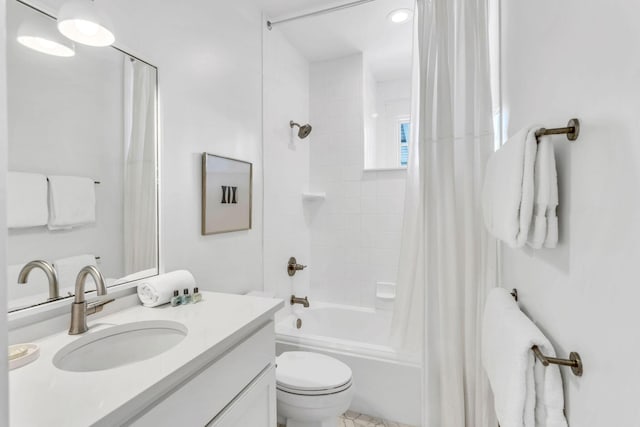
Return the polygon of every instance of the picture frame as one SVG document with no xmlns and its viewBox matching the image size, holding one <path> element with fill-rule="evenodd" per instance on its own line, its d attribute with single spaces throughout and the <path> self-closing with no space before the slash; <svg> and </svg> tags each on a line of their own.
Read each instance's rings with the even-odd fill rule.
<svg viewBox="0 0 640 427">
<path fill-rule="evenodd" d="M 208 235 L 247 230 L 252 228 L 252 181 L 253 167 L 252 163 L 244 161 L 203 152 L 202 157 L 202 224 L 201 231 L 202 235 Z"/>
</svg>

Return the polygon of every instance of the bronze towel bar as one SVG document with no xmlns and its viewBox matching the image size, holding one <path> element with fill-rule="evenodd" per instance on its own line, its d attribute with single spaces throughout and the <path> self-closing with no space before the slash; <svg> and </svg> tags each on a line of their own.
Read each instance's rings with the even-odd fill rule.
<svg viewBox="0 0 640 427">
<path fill-rule="evenodd" d="M 566 134 L 568 139 L 571 141 L 574 141 L 578 138 L 580 130 L 580 124 L 578 119 L 574 118 L 568 121 L 567 127 L 561 128 L 554 128 L 550 129 L 542 128 L 538 129 L 535 133 L 536 139 L 540 137 L 545 135 L 549 135 Z"/>
<path fill-rule="evenodd" d="M 552 364 L 571 367 L 573 374 L 577 376 L 582 376 L 583 372 L 583 364 L 580 355 L 576 352 L 571 352 L 568 359 L 564 359 L 553 357 L 545 356 L 535 344 L 531 349 L 534 353 L 537 359 L 545 366 Z M 516 302 L 518 301 L 518 291 L 514 288 L 511 293 Z"/>
<path fill-rule="evenodd" d="M 583 365 L 580 357 L 577 352 L 571 352 L 569 358 L 570 359 L 564 359 L 546 356 L 542 353 L 538 347 L 534 345 L 531 349 L 534 353 L 537 359 L 545 366 L 552 364 L 571 367 L 573 374 L 577 376 L 582 376 L 583 372 Z"/>
</svg>

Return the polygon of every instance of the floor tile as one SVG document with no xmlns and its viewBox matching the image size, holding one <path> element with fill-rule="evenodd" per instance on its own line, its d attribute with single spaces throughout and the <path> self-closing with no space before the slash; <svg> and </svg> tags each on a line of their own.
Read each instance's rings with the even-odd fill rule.
<svg viewBox="0 0 640 427">
<path fill-rule="evenodd" d="M 413 427 L 408 425 L 403 424 L 392 421 L 385 420 L 365 414 L 361 414 L 350 410 L 343 414 L 340 418 L 345 427 Z M 343 427 L 343 424 L 339 423 L 339 427 Z"/>
<path fill-rule="evenodd" d="M 354 419 L 361 415 L 361 414 L 355 412 L 350 410 L 347 410 L 343 415 L 344 418 L 353 419 Z"/>
<path fill-rule="evenodd" d="M 413 427 L 411 426 L 391 421 L 384 420 L 364 414 L 362 414 L 352 411 L 348 411 L 339 418 L 338 423 L 338 427 Z M 287 427 L 283 424 L 278 424 L 278 427 Z"/>
</svg>

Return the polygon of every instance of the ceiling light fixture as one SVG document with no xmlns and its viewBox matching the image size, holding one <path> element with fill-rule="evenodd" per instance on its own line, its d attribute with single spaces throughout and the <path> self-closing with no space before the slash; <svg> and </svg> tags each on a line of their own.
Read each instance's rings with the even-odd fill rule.
<svg viewBox="0 0 640 427">
<path fill-rule="evenodd" d="M 398 9 L 393 11 L 388 15 L 388 19 L 392 22 L 398 24 L 403 23 L 408 21 L 411 16 L 412 12 L 411 10 L 403 8 L 404 9 Z"/>
<path fill-rule="evenodd" d="M 18 29 L 16 38 L 19 43 L 26 47 L 45 54 L 61 57 L 71 57 L 75 55 L 75 48 L 73 43 L 60 35 L 53 26 L 53 22 L 41 22 L 31 19 L 22 23 Z"/>
<path fill-rule="evenodd" d="M 63 4 L 58 13 L 58 29 L 63 35 L 76 42 L 90 46 L 101 47 L 111 45 L 116 40 L 111 29 L 112 25 L 106 15 L 100 11 L 92 0 L 69 0 Z"/>
</svg>

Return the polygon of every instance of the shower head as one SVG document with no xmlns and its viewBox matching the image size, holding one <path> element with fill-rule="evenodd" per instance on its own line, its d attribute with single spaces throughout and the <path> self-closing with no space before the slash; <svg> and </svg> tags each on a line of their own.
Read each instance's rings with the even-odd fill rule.
<svg viewBox="0 0 640 427">
<path fill-rule="evenodd" d="M 290 121 L 290 127 L 292 128 L 295 126 L 299 127 L 298 136 L 301 140 L 302 139 L 306 138 L 310 134 L 312 130 L 312 126 L 309 124 L 301 125 L 292 121 Z"/>
</svg>

